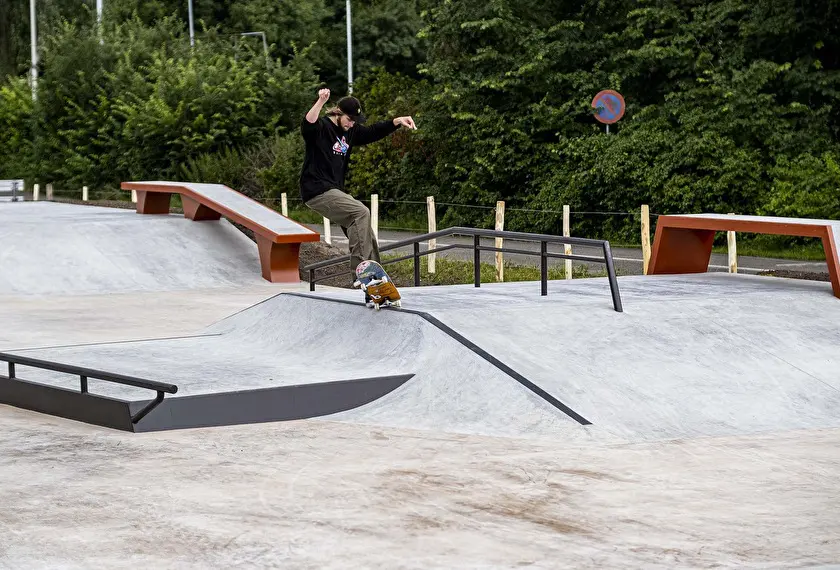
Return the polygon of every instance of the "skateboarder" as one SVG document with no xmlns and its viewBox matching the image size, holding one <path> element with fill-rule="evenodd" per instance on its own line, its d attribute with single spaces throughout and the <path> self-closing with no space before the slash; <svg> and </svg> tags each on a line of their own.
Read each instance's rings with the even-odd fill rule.
<svg viewBox="0 0 840 570">
<path fill-rule="evenodd" d="M 384 138 L 401 127 L 417 129 L 411 116 L 400 117 L 364 126 L 365 118 L 359 100 L 353 97 L 344 97 L 321 118 L 320 113 L 330 96 L 330 89 L 320 89 L 318 99 L 306 115 L 301 124 L 301 133 L 305 142 L 305 156 L 300 177 L 300 188 L 301 198 L 308 207 L 341 226 L 349 241 L 351 271 L 355 270 L 360 262 L 367 259 L 380 261 L 378 246 L 371 227 L 370 210 L 361 202 L 344 192 L 344 184 L 351 151 L 354 147 L 369 144 Z"/>
</svg>

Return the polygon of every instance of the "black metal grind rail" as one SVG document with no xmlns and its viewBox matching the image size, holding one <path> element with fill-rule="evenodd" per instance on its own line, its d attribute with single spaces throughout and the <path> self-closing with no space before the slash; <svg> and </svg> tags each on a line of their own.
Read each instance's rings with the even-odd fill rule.
<svg viewBox="0 0 840 570">
<path fill-rule="evenodd" d="M 480 252 L 485 251 L 540 256 L 541 296 L 547 296 L 548 266 L 548 259 L 553 258 L 605 264 L 615 311 L 623 312 L 613 259 L 609 242 L 602 240 L 517 232 L 490 230 L 461 227 L 453 227 L 403 240 L 380 248 L 380 253 L 409 246 L 413 246 L 413 254 L 383 261 L 383 265 L 413 259 L 414 265 L 414 286 L 420 286 L 420 257 L 453 249 L 472 249 L 474 253 L 474 286 L 480 288 Z M 349 262 L 351 256 L 347 255 L 305 266 L 304 270 L 309 272 L 310 291 L 314 291 L 316 282 L 336 277 L 335 273 L 316 278 L 315 274 L 316 270 Z M 481 245 L 481 238 L 500 238 L 515 241 L 540 242 L 540 252 L 506 247 L 499 248 Z M 599 248 L 603 253 L 603 257 L 556 253 L 548 252 L 548 244 L 558 244 Z M 431 240 L 455 235 L 473 237 L 473 244 L 451 244 L 432 249 L 420 251 L 420 243 Z"/>
<path fill-rule="evenodd" d="M 80 393 L 88 395 L 88 379 L 96 379 L 123 385 L 152 390 L 157 392 L 156 398 L 131 418 L 132 423 L 137 423 L 163 401 L 165 393 L 176 394 L 179 388 L 175 385 L 82 367 L 19 356 L 0 352 L 0 361 L 8 362 L 8 378 L 12 380 L 17 379 L 15 365 L 41 369 L 74 375 L 78 375 L 80 379 Z"/>
</svg>

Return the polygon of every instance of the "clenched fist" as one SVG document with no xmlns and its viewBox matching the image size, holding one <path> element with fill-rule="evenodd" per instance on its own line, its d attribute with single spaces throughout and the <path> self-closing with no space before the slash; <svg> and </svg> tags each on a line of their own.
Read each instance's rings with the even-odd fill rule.
<svg viewBox="0 0 840 570">
<path fill-rule="evenodd" d="M 330 90 L 326 88 L 319 90 L 318 95 L 319 99 L 321 102 L 325 102 L 329 99 L 330 95 Z"/>
</svg>

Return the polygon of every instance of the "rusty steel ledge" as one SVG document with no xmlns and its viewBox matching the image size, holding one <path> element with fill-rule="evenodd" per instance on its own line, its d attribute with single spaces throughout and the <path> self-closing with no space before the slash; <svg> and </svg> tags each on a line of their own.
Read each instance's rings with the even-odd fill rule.
<svg viewBox="0 0 840 570">
<path fill-rule="evenodd" d="M 212 199 L 196 190 L 188 183 L 123 182 L 120 187 L 124 190 L 135 190 L 137 195 L 136 213 L 154 215 L 169 214 L 171 198 L 172 194 L 179 194 L 182 199 L 185 217 L 194 221 L 214 221 L 224 217 L 254 232 L 260 259 L 262 277 L 272 283 L 296 283 L 300 281 L 299 266 L 299 251 L 302 243 L 320 241 L 320 234 L 288 218 L 258 202 L 223 185 L 215 185 L 234 195 L 240 200 L 244 198 L 277 216 L 279 220 L 300 230 L 281 233 L 277 232 L 256 221 L 243 212 Z"/>
<path fill-rule="evenodd" d="M 740 216 L 729 219 L 725 216 L 716 217 L 663 215 L 658 218 L 648 274 L 706 273 L 710 261 L 715 231 L 730 231 L 818 238 L 822 241 L 834 296 L 840 298 L 840 256 L 831 223 L 821 220 L 789 219 Z"/>
</svg>

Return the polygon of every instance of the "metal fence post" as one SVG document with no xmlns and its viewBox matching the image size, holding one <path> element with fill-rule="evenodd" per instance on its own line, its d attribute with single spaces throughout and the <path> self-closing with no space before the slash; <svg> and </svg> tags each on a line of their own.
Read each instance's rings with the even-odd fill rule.
<svg viewBox="0 0 840 570">
<path fill-rule="evenodd" d="M 546 297 L 547 293 L 548 262 L 547 251 L 547 242 L 543 241 L 540 243 L 541 257 L 541 295 Z"/>
<path fill-rule="evenodd" d="M 475 287 L 480 287 L 481 280 L 480 251 L 480 236 L 475 234 L 474 239 L 474 283 Z"/>
<path fill-rule="evenodd" d="M 605 262 L 607 270 L 615 312 L 623 312 L 622 302 L 621 302 L 619 290 L 609 242 L 605 240 L 603 247 Z"/>
<path fill-rule="evenodd" d="M 414 286 L 417 287 L 420 285 L 420 246 L 419 242 L 414 242 L 413 247 L 414 276 Z"/>
</svg>

